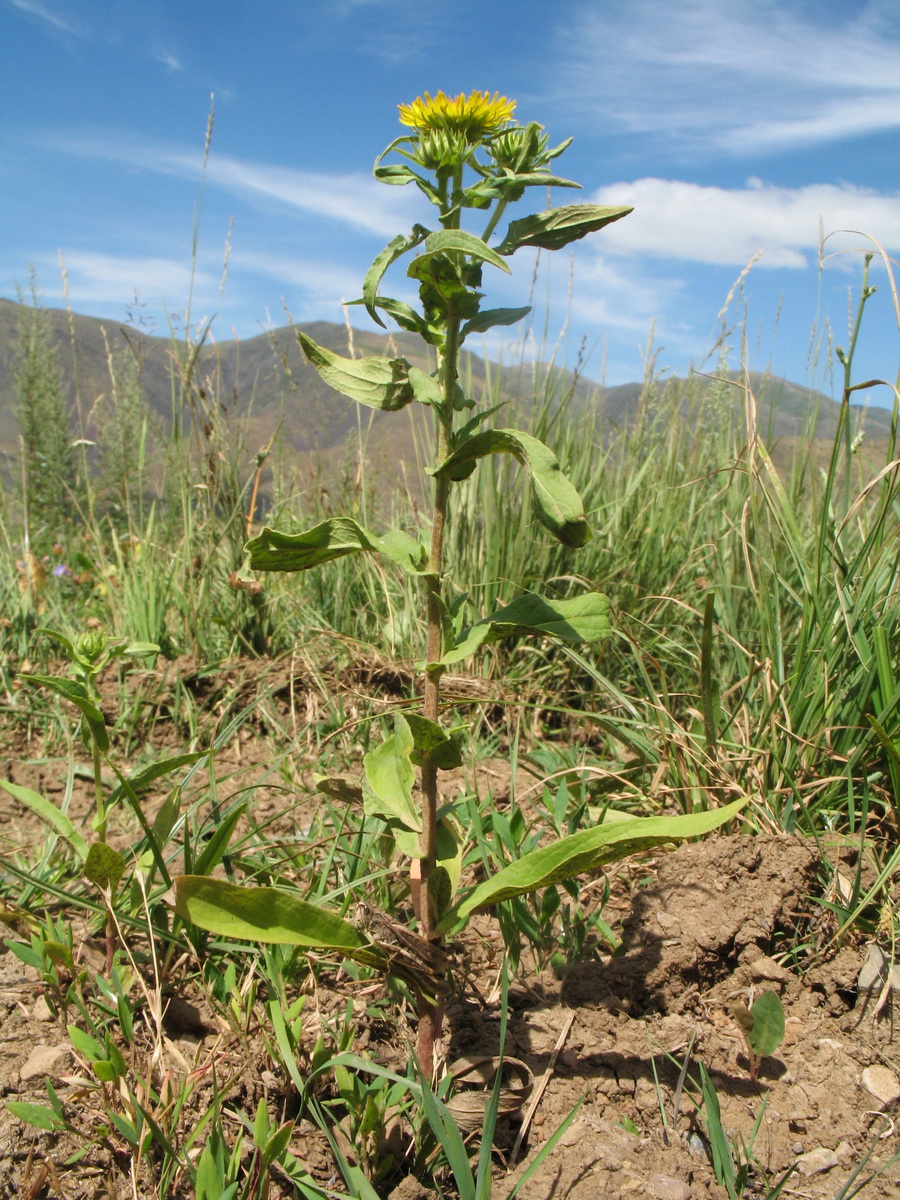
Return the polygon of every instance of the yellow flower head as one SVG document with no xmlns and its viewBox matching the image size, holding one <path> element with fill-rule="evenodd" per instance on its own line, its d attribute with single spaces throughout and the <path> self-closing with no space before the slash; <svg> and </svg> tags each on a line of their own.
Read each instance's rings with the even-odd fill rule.
<svg viewBox="0 0 900 1200">
<path fill-rule="evenodd" d="M 471 145 L 495 133 L 512 119 L 516 102 L 500 96 L 496 91 L 491 98 L 490 93 L 473 90 L 467 98 L 464 92 L 450 98 L 441 90 L 432 98 L 428 92 L 411 103 L 399 105 L 400 122 L 421 133 L 438 130 L 463 135 Z"/>
</svg>

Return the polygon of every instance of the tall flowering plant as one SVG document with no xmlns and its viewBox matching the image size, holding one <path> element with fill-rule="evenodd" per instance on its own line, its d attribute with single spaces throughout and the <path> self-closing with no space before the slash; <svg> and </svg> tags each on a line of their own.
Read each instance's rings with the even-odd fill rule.
<svg viewBox="0 0 900 1200">
<path fill-rule="evenodd" d="M 460 603 L 447 597 L 443 547 L 453 486 L 471 475 L 483 458 L 511 454 L 528 479 L 536 518 L 550 535 L 575 551 L 591 537 L 581 499 L 549 447 L 523 431 L 486 425 L 495 410 L 479 411 L 459 385 L 459 353 L 468 336 L 521 321 L 531 309 L 482 307 L 485 269 L 510 272 L 509 260 L 523 247 L 557 250 L 626 216 L 632 209 L 573 203 L 512 219 L 498 240 L 494 235 L 508 208 L 533 188 L 578 188 L 549 169 L 572 139 L 551 148 L 543 126 L 514 122 L 515 101 L 485 91 L 451 97 L 439 92 L 398 107 L 404 132 L 376 159 L 375 177 L 389 186 L 415 185 L 435 208 L 434 229 L 420 224 L 390 240 L 366 273 L 359 302 L 382 328 L 385 316 L 432 347 L 438 364 L 430 375 L 401 357 L 343 358 L 298 332 L 305 355 L 326 383 L 364 406 L 391 411 L 416 403 L 432 410 L 435 432 L 432 477 L 433 508 L 430 534 L 419 538 L 399 529 L 375 533 L 349 517 L 333 517 L 298 535 L 267 528 L 247 544 L 248 566 L 255 571 L 300 571 L 355 553 L 377 554 L 421 583 L 428 622 L 420 712 L 396 716 L 392 733 L 364 758 L 364 776 L 352 795 L 393 834 L 397 852 L 409 861 L 409 881 L 417 929 L 403 928 L 361 902 L 352 921 L 277 889 L 246 889 L 190 875 L 178 880 L 177 905 L 183 917 L 219 933 L 326 949 L 358 960 L 405 981 L 418 999 L 420 1064 L 430 1074 L 450 978 L 443 934 L 461 927 L 474 911 L 557 882 L 652 845 L 702 833 L 731 818 L 742 802 L 710 812 L 667 818 L 636 818 L 582 831 L 521 858 L 477 886 L 459 890 L 466 833 L 457 813 L 439 801 L 439 774 L 461 763 L 460 731 L 442 725 L 441 679 L 446 670 L 491 642 L 514 634 L 598 643 L 609 631 L 609 601 L 596 590 L 557 600 L 531 592 L 470 624 Z M 419 308 L 384 294 L 381 284 L 389 268 L 408 256 L 407 275 L 418 283 Z M 480 235 L 462 227 L 466 217 L 484 221 Z M 325 791 L 338 784 L 322 780 Z"/>
</svg>

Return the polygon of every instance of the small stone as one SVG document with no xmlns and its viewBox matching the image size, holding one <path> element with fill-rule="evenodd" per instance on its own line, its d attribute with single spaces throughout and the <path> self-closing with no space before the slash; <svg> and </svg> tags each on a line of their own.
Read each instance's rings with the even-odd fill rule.
<svg viewBox="0 0 900 1200">
<path fill-rule="evenodd" d="M 857 984 L 860 991 L 868 991 L 882 987 L 887 976 L 888 961 L 884 953 L 878 945 L 873 943 L 868 948 L 866 957 L 857 979 Z"/>
<path fill-rule="evenodd" d="M 836 1156 L 840 1159 L 853 1155 L 854 1152 L 851 1144 L 845 1140 L 840 1143 L 835 1149 Z"/>
<path fill-rule="evenodd" d="M 798 1156 L 803 1153 L 803 1143 L 798 1141 L 793 1143 L 791 1148 L 793 1154 L 798 1155 Z"/>
<path fill-rule="evenodd" d="M 42 995 L 37 998 L 32 1008 L 30 1016 L 33 1021 L 41 1023 L 49 1022 L 53 1020 L 53 1016 L 45 997 Z"/>
<path fill-rule="evenodd" d="M 790 980 L 790 973 L 771 958 L 763 956 L 752 962 L 750 969 L 751 977 L 755 980 L 761 980 L 784 983 Z"/>
<path fill-rule="evenodd" d="M 703 1140 L 698 1134 L 694 1133 L 689 1136 L 688 1147 L 692 1154 L 706 1156 L 707 1153 L 705 1144 Z"/>
<path fill-rule="evenodd" d="M 692 1190 L 689 1185 L 677 1179 L 660 1174 L 653 1174 L 648 1181 L 650 1193 L 659 1200 L 691 1200 Z"/>
<path fill-rule="evenodd" d="M 27 1059 L 19 1071 L 19 1078 L 22 1083 L 31 1079 L 43 1076 L 56 1076 L 70 1052 L 67 1045 L 38 1045 L 32 1050 Z"/>
<path fill-rule="evenodd" d="M 838 1158 L 834 1151 L 824 1147 L 819 1147 L 799 1156 L 797 1160 L 797 1165 L 799 1172 L 807 1177 L 827 1171 L 838 1165 Z"/>
<path fill-rule="evenodd" d="M 861 1078 L 863 1086 L 884 1105 L 890 1104 L 900 1098 L 900 1081 L 894 1073 L 883 1066 L 875 1065 L 863 1070 Z"/>
</svg>

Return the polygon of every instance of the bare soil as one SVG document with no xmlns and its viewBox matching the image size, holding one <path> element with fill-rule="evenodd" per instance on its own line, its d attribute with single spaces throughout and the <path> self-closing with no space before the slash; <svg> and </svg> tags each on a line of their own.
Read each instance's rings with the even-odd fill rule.
<svg viewBox="0 0 900 1200">
<path fill-rule="evenodd" d="M 892 1115 L 900 1090 L 900 1038 L 889 951 L 838 932 L 819 901 L 826 886 L 815 845 L 794 837 L 718 836 L 616 865 L 603 915 L 622 942 L 616 954 L 571 964 L 560 978 L 548 970 L 519 977 L 511 990 L 506 1053 L 529 1065 L 539 1093 L 517 1164 L 508 1170 L 510 1153 L 527 1107 L 501 1121 L 496 1140 L 496 1195 L 505 1195 L 535 1153 L 577 1104 L 579 1112 L 545 1162 L 519 1193 L 526 1200 L 650 1197 L 667 1200 L 726 1196 L 713 1171 L 706 1118 L 697 1108 L 699 1063 L 705 1064 L 718 1095 L 723 1125 L 735 1144 L 751 1145 L 756 1163 L 744 1194 L 759 1197 L 793 1165 L 783 1196 L 833 1200 L 872 1176 L 862 1195 L 874 1200 L 900 1195 L 900 1162 Z M 267 1052 L 264 1026 L 236 1030 L 196 984 L 185 983 L 168 994 L 163 1062 L 156 1064 L 157 1081 L 168 1073 L 175 1093 L 189 1074 L 195 1084 L 186 1119 L 198 1120 L 212 1101 L 213 1074 L 226 1108 L 250 1116 L 262 1096 L 274 1117 L 297 1116 L 293 1083 Z M 50 1014 L 35 972 L 23 966 L 0 942 L 0 1098 L 46 1103 L 46 1078 L 87 1128 L 99 1118 L 61 1020 Z M 142 1196 L 140 1178 L 133 1185 L 126 1143 L 94 1148 L 78 1163 L 65 1165 L 79 1141 L 24 1126 L 0 1101 L 0 1200 Z M 502 947 L 496 923 L 486 916 L 469 925 L 459 957 L 465 991 L 447 1013 L 446 1060 L 498 1054 L 498 973 Z M 377 980 L 350 980 L 338 968 L 319 972 L 304 1031 L 304 1055 L 352 996 L 359 1001 L 354 1050 L 395 1068 L 404 1066 L 412 1031 L 400 1006 L 377 1005 L 384 992 Z M 786 1019 L 785 1041 L 752 1081 L 744 1041 L 729 1007 L 771 989 L 782 997 Z M 61 760 L 46 761 L 42 746 L 10 736 L 0 761 L 5 778 L 59 795 Z M 33 815 L 2 792 L 0 799 L 0 857 L 38 846 L 40 829 Z M 290 1148 L 321 1183 L 339 1187 L 327 1141 L 301 1113 Z M 277 783 L 256 791 L 254 815 L 303 833 L 295 794 Z M 236 783 L 272 753 L 258 726 L 251 739 L 238 732 L 222 753 L 233 757 Z M 280 699 L 279 722 L 318 703 L 288 672 Z M 429 1194 L 400 1166 L 382 1188 L 396 1200 L 411 1200 Z M 92 970 L 102 969 L 102 951 L 73 916 L 81 960 Z M 492 763 L 485 778 L 501 804 L 503 763 Z M 293 1196 L 291 1185 L 274 1170 L 270 1196 Z M 90 794 L 77 789 L 72 808 L 89 814 Z M 406 1135 L 399 1127 L 390 1134 L 401 1157 Z M 852 851 L 843 851 L 843 869 L 853 871 Z M 156 733 L 167 725 L 157 714 Z"/>
</svg>

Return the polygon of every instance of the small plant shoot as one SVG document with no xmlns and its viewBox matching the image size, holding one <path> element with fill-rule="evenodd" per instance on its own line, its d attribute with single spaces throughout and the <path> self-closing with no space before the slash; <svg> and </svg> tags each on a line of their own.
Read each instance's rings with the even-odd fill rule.
<svg viewBox="0 0 900 1200">
<path fill-rule="evenodd" d="M 785 1029 L 785 1021 L 782 1001 L 776 992 L 763 992 L 749 1009 L 741 1000 L 731 1006 L 731 1014 L 744 1035 L 747 1048 L 752 1081 L 757 1081 L 762 1059 L 774 1053 L 783 1041 Z"/>
<path fill-rule="evenodd" d="M 537 524 L 574 554 L 592 538 L 582 500 L 550 446 L 519 429 L 489 426 L 494 409 L 479 411 L 460 383 L 460 353 L 468 336 L 519 322 L 530 308 L 490 308 L 483 304 L 492 273 L 511 274 L 516 251 L 527 248 L 557 251 L 627 216 L 631 208 L 578 203 L 520 214 L 496 234 L 509 209 L 533 195 L 581 186 L 550 169 L 570 143 L 553 145 L 540 123 L 516 124 L 514 100 L 474 90 L 454 97 L 428 94 L 398 108 L 405 131 L 375 161 L 374 176 L 387 186 L 415 186 L 433 207 L 433 221 L 399 234 L 379 253 L 364 277 L 359 303 L 383 329 L 389 319 L 430 346 L 437 367 L 429 374 L 402 357 L 344 358 L 298 334 L 305 356 L 327 384 L 367 408 L 394 412 L 414 403 L 428 408 L 433 416 L 434 438 L 429 467 L 432 508 L 430 529 L 366 529 L 350 516 L 332 516 L 300 534 L 265 528 L 247 543 L 247 571 L 297 572 L 321 567 L 350 554 L 378 555 L 386 566 L 418 581 L 427 622 L 420 713 L 397 716 L 383 744 L 366 755 L 357 794 L 367 816 L 381 819 L 408 867 L 409 890 L 416 920 L 415 941 L 405 941 L 379 916 L 355 923 L 281 892 L 274 896 L 190 875 L 177 879 L 176 908 L 183 918 L 214 932 L 264 941 L 282 941 L 344 955 L 405 980 L 418 999 L 418 1062 L 430 1077 L 452 974 L 444 972 L 443 935 L 462 927 L 471 914 L 660 844 L 704 834 L 734 818 L 745 801 L 674 817 L 635 818 L 583 831 L 532 851 L 474 889 L 460 882 L 466 834 L 463 816 L 441 799 L 438 775 L 460 763 L 459 729 L 445 727 L 441 687 L 443 673 L 496 640 L 516 635 L 598 646 L 610 632 L 610 601 L 587 583 L 575 584 L 567 597 L 530 590 L 491 613 L 462 608 L 445 570 L 444 545 L 453 517 L 453 488 L 495 455 L 508 455 L 518 464 Z M 418 291 L 418 308 L 383 290 L 384 276 L 401 262 Z"/>
</svg>

